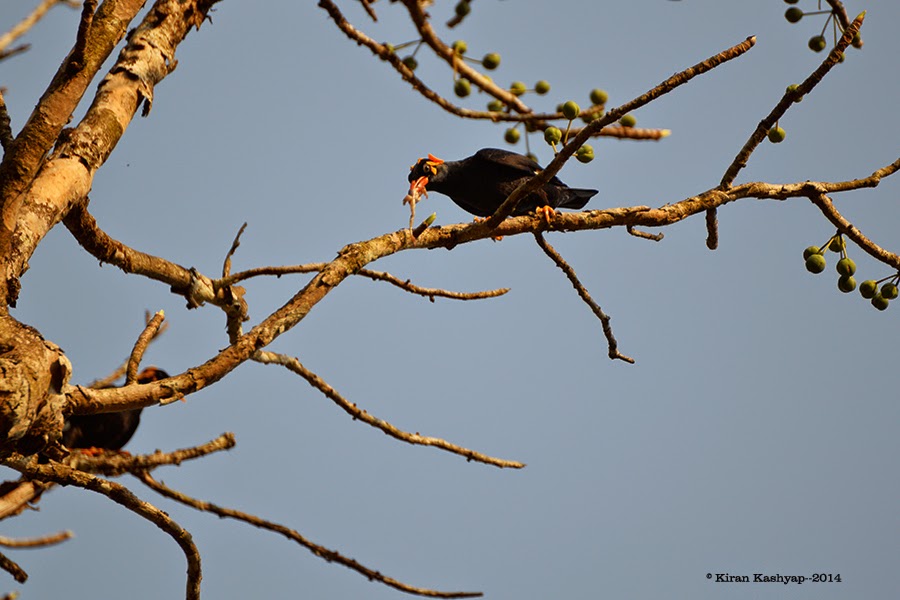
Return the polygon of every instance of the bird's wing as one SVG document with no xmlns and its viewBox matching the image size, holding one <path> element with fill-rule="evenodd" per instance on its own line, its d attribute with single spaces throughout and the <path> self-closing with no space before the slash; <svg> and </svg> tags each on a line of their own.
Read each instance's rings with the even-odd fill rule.
<svg viewBox="0 0 900 600">
<path fill-rule="evenodd" d="M 542 170 L 539 164 L 524 155 L 504 150 L 492 148 L 485 148 L 477 152 L 474 157 L 480 161 L 493 165 L 506 168 L 520 173 L 524 175 L 534 175 Z"/>
</svg>

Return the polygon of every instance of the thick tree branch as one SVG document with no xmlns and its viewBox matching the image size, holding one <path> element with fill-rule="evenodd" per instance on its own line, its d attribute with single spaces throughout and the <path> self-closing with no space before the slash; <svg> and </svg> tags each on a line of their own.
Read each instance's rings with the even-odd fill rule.
<svg viewBox="0 0 900 600">
<path fill-rule="evenodd" d="M 109 73 L 100 84 L 93 102 L 82 121 L 61 141 L 32 182 L 30 176 L 55 140 L 62 123 L 66 122 L 71 112 L 55 114 L 59 122 L 41 124 L 46 133 L 41 144 L 28 144 L 28 152 L 39 152 L 40 156 L 18 156 L 25 129 L 13 145 L 15 151 L 6 155 L 0 169 L 0 199 L 4 200 L 3 223 L 11 237 L 0 230 L 0 255 L 7 259 L 5 277 L 0 283 L 0 300 L 5 300 L 2 305 L 14 305 L 18 290 L 18 279 L 27 267 L 27 261 L 47 232 L 87 195 L 95 173 L 106 160 L 142 103 L 146 115 L 152 102 L 154 86 L 175 67 L 174 51 L 193 26 L 199 27 L 215 0 L 195 0 L 188 2 L 173 0 L 158 0 L 140 25 L 131 32 L 129 41 Z M 110 6 L 124 4 L 127 0 L 110 0 L 100 7 L 87 34 L 90 38 L 98 31 L 108 32 L 103 23 Z M 85 71 L 95 72 L 94 55 L 104 51 L 104 39 L 99 40 L 88 39 L 87 46 L 92 51 L 85 56 Z M 19 168 L 16 178 L 6 171 Z M 36 110 L 43 115 L 45 100 Z M 69 79 L 64 67 L 62 76 Z"/>
<path fill-rule="evenodd" d="M 129 24 L 143 5 L 146 0 L 107 0 L 93 18 L 93 24 L 84 41 L 84 46 L 91 48 L 79 65 L 72 64 L 69 58 L 65 59 L 20 133 L 7 150 L 0 165 L 0 256 L 7 257 L 14 246 L 13 234 L 18 223 L 19 211 L 25 200 L 22 194 L 34 178 L 45 157 L 53 146 L 100 67 L 124 35 Z M 17 278 L 22 270 L 10 269 L 11 265 L 4 265 L 8 272 L 0 272 L 0 309 L 4 309 L 10 301 L 14 302 L 17 292 Z M 6 290 L 8 277 L 13 278 L 12 289 Z"/>
</svg>

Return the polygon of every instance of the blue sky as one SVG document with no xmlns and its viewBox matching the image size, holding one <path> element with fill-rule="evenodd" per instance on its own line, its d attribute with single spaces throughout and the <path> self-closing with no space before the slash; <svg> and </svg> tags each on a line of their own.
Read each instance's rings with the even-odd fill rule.
<svg viewBox="0 0 900 600">
<path fill-rule="evenodd" d="M 600 325 L 529 235 L 393 256 L 371 266 L 424 285 L 464 291 L 511 286 L 503 298 L 465 303 L 439 299 L 433 303 L 368 280 L 348 280 L 271 349 L 295 355 L 353 402 L 399 427 L 528 464 L 522 471 L 503 471 L 430 448 L 407 446 L 351 419 L 301 380 L 275 367 L 249 364 L 183 403 L 146 410 L 131 452 L 187 447 L 233 430 L 239 446 L 228 453 L 156 472 L 159 479 L 189 494 L 281 522 L 320 543 L 407 583 L 440 589 L 484 591 L 488 598 L 895 598 L 898 522 L 896 351 L 897 307 L 880 314 L 856 294 L 838 293 L 833 267 L 816 277 L 803 269 L 802 249 L 826 241 L 834 230 L 809 201 L 742 201 L 719 210 L 720 249 L 707 251 L 702 218 L 667 228 L 660 244 L 635 238 L 620 230 L 547 235 L 609 315 L 622 351 L 638 360 L 634 366 L 608 360 Z M 158 86 L 151 115 L 136 119 L 94 182 L 90 209 L 107 233 L 138 248 L 216 276 L 238 227 L 248 221 L 234 269 L 329 260 L 344 245 L 405 227 L 408 166 L 427 153 L 454 160 L 487 146 L 504 147 L 501 125 L 459 121 L 414 93 L 389 67 L 346 39 L 314 2 L 225 3 L 178 48 L 178 69 Z M 823 59 L 805 47 L 822 26 L 822 16 L 791 25 L 782 18 L 786 4 L 650 0 L 594 3 L 479 0 L 465 24 L 449 34 L 443 26 L 454 3 L 433 6 L 436 29 L 447 41 L 464 37 L 472 54 L 502 53 L 497 82 L 549 80 L 552 92 L 525 98 L 544 111 L 569 98 L 585 104 L 591 87 L 607 89 L 612 107 L 752 34 L 759 37 L 755 49 L 636 112 L 639 125 L 672 130 L 661 143 L 597 140 L 592 164 L 568 163 L 559 176 L 572 186 L 600 189 L 589 208 L 667 204 L 714 187 L 740 147 L 790 83 L 802 81 Z M 211 307 L 191 311 L 165 287 L 98 264 L 59 226 L 32 259 L 15 315 L 67 350 L 80 383 L 105 375 L 128 355 L 146 310 L 165 309 L 171 328 L 148 352 L 147 361 L 176 373 L 201 362 L 227 344 L 221 312 Z M 895 1 L 844 1 L 851 16 L 867 9 L 863 51 L 855 51 L 781 121 L 788 139 L 759 147 L 737 181 L 791 182 L 861 178 L 898 158 L 896 36 L 900 7 Z M 21 597 L 169 598 L 184 594 L 184 557 L 159 530 L 91 492 L 63 489 L 45 496 L 38 511 L 4 524 L 5 535 L 22 536 L 73 528 L 76 538 L 53 549 L 10 553 L 31 574 Z M 279 537 L 171 504 L 127 477 L 122 481 L 191 530 L 204 558 L 204 597 L 398 598 L 404 595 L 316 557 Z M 17 131 L 74 39 L 78 12 L 57 8 L 28 35 L 32 51 L 0 63 L 0 80 Z M 899 213 L 897 175 L 877 188 L 835 196 L 836 205 L 864 234 L 894 252 Z M 352 2 L 343 2 L 345 15 L 376 39 L 400 43 L 414 36 L 399 6 L 380 1 L 376 25 Z M 305 276 L 248 282 L 251 325 L 303 287 Z M 712 583 L 705 574 L 841 574 L 842 583 L 793 585 Z M 418 209 L 444 225 L 470 219 L 447 198 L 433 193 Z M 438 91 L 451 94 L 451 75 L 435 60 L 421 55 L 418 73 Z M 886 277 L 890 270 L 851 248 L 861 279 Z M 29 9 L 3 4 L 0 22 L 4 31 Z M 480 109 L 488 99 L 475 93 L 460 104 Z M 532 136 L 542 162 L 552 156 L 538 136 Z"/>
</svg>

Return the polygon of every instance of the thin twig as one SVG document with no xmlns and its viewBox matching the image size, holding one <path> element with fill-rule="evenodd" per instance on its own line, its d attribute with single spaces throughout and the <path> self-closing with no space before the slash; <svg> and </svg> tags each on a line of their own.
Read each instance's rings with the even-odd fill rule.
<svg viewBox="0 0 900 600">
<path fill-rule="evenodd" d="M 372 22 L 377 22 L 378 20 L 377 16 L 371 4 L 375 0 L 359 0 L 368 16 L 374 21 Z"/>
<path fill-rule="evenodd" d="M 110 387 L 125 374 L 129 364 L 130 356 L 110 374 L 102 378 L 91 382 L 87 387 L 95 389 L 102 389 Z M 164 321 L 161 326 L 155 329 L 150 341 L 151 343 L 160 337 L 169 328 L 169 323 Z M 150 311 L 145 311 L 144 321 L 146 326 L 150 324 L 152 317 Z"/>
<path fill-rule="evenodd" d="M 79 453 L 72 453 L 66 460 L 66 464 L 83 472 L 101 474 L 107 476 L 116 476 L 126 473 L 133 473 L 139 471 L 149 471 L 161 466 L 172 465 L 179 465 L 183 462 L 200 458 L 217 452 L 230 450 L 237 444 L 233 433 L 227 432 L 206 443 L 165 453 L 158 450 L 150 454 L 133 456 L 120 452 L 109 452 L 96 456 Z"/>
<path fill-rule="evenodd" d="M 240 245 L 240 238 L 242 234 L 246 229 L 248 224 L 244 222 L 237 233 L 234 239 L 231 247 L 227 253 L 223 266 L 222 277 L 227 279 L 231 272 L 231 260 L 234 254 Z"/>
<path fill-rule="evenodd" d="M 136 341 L 129 358 L 126 369 L 126 385 L 132 385 L 137 379 L 139 365 L 147 348 L 156 335 L 165 318 L 164 311 L 160 310 L 152 317 L 143 330 Z"/>
<path fill-rule="evenodd" d="M 53 6 L 61 2 L 61 0 L 43 0 L 31 13 L 7 32 L 0 37 L 0 52 L 6 49 L 11 43 L 31 29 Z"/>
<path fill-rule="evenodd" d="M 709 250 L 714 250 L 718 248 L 718 229 L 717 208 L 712 208 L 706 211 L 706 217 L 707 237 L 706 244 Z"/>
<path fill-rule="evenodd" d="M 605 314 L 600 307 L 592 298 L 578 278 L 574 270 L 563 258 L 544 238 L 542 232 L 535 232 L 534 236 L 538 244 L 545 253 L 565 274 L 581 298 L 601 321 L 603 332 L 608 343 L 608 356 L 612 359 L 618 359 L 633 364 L 634 359 L 620 353 L 617 349 L 617 342 L 613 334 L 610 323 L 610 317 Z"/>
<path fill-rule="evenodd" d="M 73 537 L 74 533 L 68 529 L 55 533 L 33 538 L 12 538 L 4 536 L 0 536 L 0 545 L 12 548 L 29 548 L 44 547 L 58 544 Z"/>
<path fill-rule="evenodd" d="M 629 225 L 625 227 L 628 234 L 643 239 L 647 239 L 653 241 L 660 241 L 664 238 L 664 234 L 662 232 L 655 234 L 651 234 L 637 229 Z"/>
<path fill-rule="evenodd" d="M 70 485 L 86 489 L 101 494 L 154 524 L 174 539 L 184 553 L 188 564 L 186 588 L 186 600 L 200 600 L 201 564 L 200 554 L 189 532 L 180 526 L 165 513 L 151 504 L 141 500 L 125 486 L 52 461 L 46 464 L 38 464 L 33 458 L 15 456 L 5 461 L 6 465 L 29 477 L 54 482 L 61 485 Z"/>
<path fill-rule="evenodd" d="M 852 240 L 859 247 L 877 260 L 900 271 L 900 256 L 890 252 L 881 247 L 866 236 L 843 216 L 834 206 L 830 198 L 825 193 L 810 195 L 810 200 L 817 206 L 828 220 L 842 233 Z"/>
<path fill-rule="evenodd" d="M 478 592 L 445 592 L 411 586 L 384 575 L 359 563 L 355 560 L 344 556 L 338 552 L 312 542 L 295 530 L 244 512 L 219 506 L 215 504 L 197 499 L 175 490 L 156 480 L 148 472 L 141 472 L 134 475 L 149 487 L 164 496 L 203 512 L 210 512 L 222 518 L 230 518 L 242 521 L 256 527 L 278 533 L 291 540 L 296 542 L 317 556 L 329 562 L 336 562 L 353 570 L 368 578 L 407 593 L 429 597 L 453 598 L 477 597 L 483 595 Z"/>
<path fill-rule="evenodd" d="M 27 581 L 28 577 L 27 573 L 15 562 L 2 553 L 0 553 L 0 568 L 11 574 L 18 583 L 24 583 Z"/>
<path fill-rule="evenodd" d="M 848 26 L 840 39 L 819 67 L 796 88 L 787 90 L 773 109 L 757 126 L 725 172 L 720 183 L 720 188 L 725 189 L 731 186 L 739 173 L 746 165 L 751 155 L 765 138 L 769 130 L 787 111 L 794 104 L 796 99 L 810 93 L 831 69 L 839 63 L 842 54 L 859 30 L 864 19 L 865 11 Z"/>
<path fill-rule="evenodd" d="M 475 461 L 503 468 L 523 468 L 525 463 L 496 458 L 453 444 L 442 439 L 403 431 L 389 423 L 370 414 L 347 400 L 319 376 L 309 370 L 296 358 L 277 353 L 265 351 L 257 351 L 252 359 L 264 364 L 278 364 L 301 376 L 311 385 L 317 389 L 355 419 L 374 427 L 394 438 L 415 445 L 432 446 L 464 457 L 470 461 Z"/>
<path fill-rule="evenodd" d="M 510 288 L 502 288 L 473 292 L 459 292 L 435 288 L 422 287 L 388 273 L 367 269 L 361 269 L 354 274 L 377 281 L 387 282 L 408 292 L 432 299 L 436 297 L 443 297 L 451 299 L 467 300 L 491 298 L 499 296 L 508 292 Z M 318 273 L 329 263 L 306 263 L 308 264 L 274 267 L 261 267 L 239 272 L 214 283 L 218 286 L 232 285 L 237 282 L 260 276 L 275 276 L 280 277 L 287 274 Z"/>
</svg>

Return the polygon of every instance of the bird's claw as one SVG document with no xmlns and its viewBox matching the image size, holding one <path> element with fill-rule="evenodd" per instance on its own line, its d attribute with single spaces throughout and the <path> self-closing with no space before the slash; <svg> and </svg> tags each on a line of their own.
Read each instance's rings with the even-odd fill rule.
<svg viewBox="0 0 900 600">
<path fill-rule="evenodd" d="M 555 217 L 557 213 L 553 207 L 548 205 L 536 208 L 536 213 L 544 218 L 545 222 L 549 225 L 551 221 L 551 217 Z"/>
</svg>

